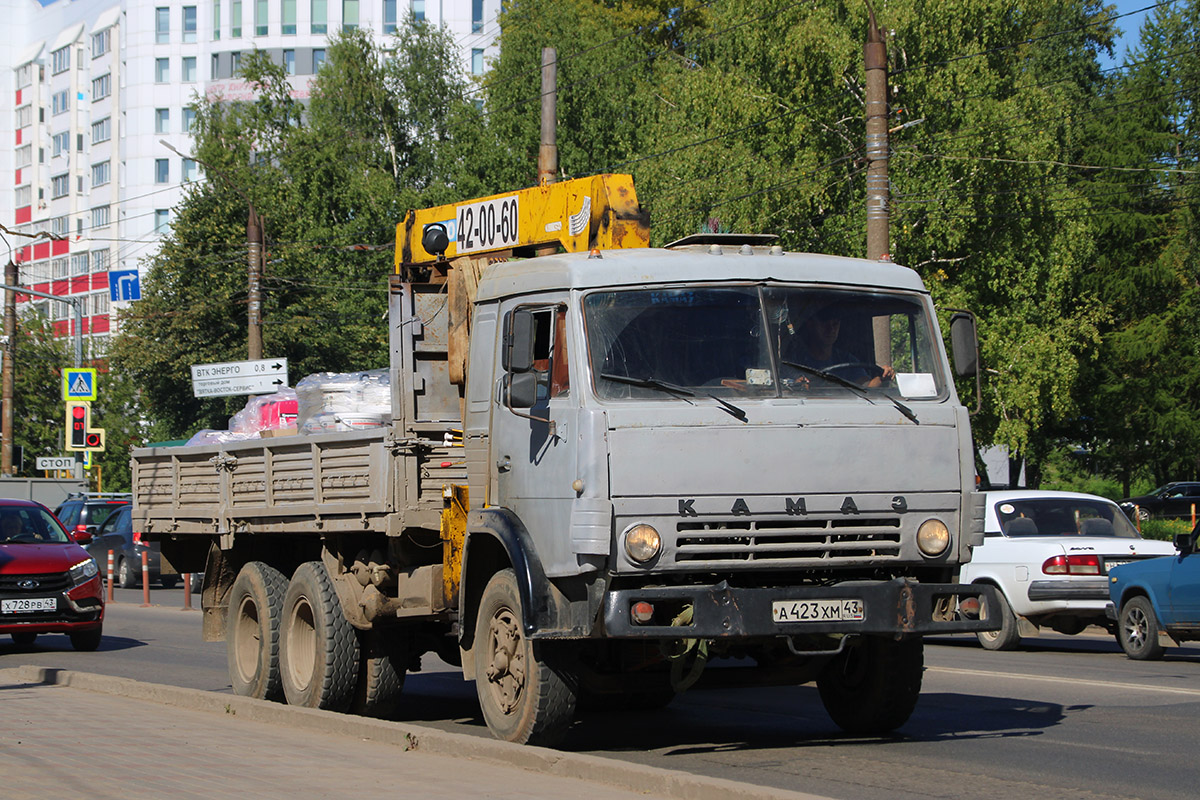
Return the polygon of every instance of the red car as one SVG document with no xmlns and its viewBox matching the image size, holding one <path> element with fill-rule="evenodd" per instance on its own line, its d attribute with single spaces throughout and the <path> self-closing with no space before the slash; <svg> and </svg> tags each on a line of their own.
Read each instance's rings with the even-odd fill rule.
<svg viewBox="0 0 1200 800">
<path fill-rule="evenodd" d="M 10 634 L 17 645 L 30 645 L 41 633 L 66 633 L 76 650 L 89 651 L 97 649 L 101 641 L 104 607 L 103 589 L 97 564 L 45 506 L 33 501 L 2 499 L 0 503 L 0 634 Z M 82 533 L 76 537 L 90 541 L 90 534 Z"/>
</svg>

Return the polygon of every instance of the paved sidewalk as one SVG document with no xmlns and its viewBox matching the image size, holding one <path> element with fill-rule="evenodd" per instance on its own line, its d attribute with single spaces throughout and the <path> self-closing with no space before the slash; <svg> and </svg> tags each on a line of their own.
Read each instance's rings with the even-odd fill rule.
<svg viewBox="0 0 1200 800">
<path fill-rule="evenodd" d="M 555 800 L 582 796 L 592 800 L 648 798 L 800 800 L 810 796 L 703 778 L 591 756 L 516 745 L 425 728 L 110 677 L 27 666 L 0 670 L 0 790 L 5 800 L 86 797 L 92 800 L 207 800 L 250 797 L 260 800 L 297 800 L 396 795 L 433 800 L 470 797 L 474 800 Z"/>
</svg>

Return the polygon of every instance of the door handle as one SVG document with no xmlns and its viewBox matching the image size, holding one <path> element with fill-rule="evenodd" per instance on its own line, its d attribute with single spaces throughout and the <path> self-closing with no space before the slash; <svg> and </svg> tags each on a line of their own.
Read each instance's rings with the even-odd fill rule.
<svg viewBox="0 0 1200 800">
<path fill-rule="evenodd" d="M 510 457 L 506 455 L 499 459 L 496 463 L 497 470 L 500 472 L 508 472 L 511 468 L 511 461 Z"/>
</svg>

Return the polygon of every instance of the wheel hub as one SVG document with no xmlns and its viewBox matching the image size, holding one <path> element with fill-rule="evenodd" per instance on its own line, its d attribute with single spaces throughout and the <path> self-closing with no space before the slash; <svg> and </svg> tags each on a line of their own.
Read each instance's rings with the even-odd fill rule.
<svg viewBox="0 0 1200 800">
<path fill-rule="evenodd" d="M 525 669 L 523 641 L 515 615 L 508 609 L 501 609 L 493 616 L 489 626 L 487 666 L 485 672 L 489 688 L 499 707 L 504 714 L 512 713 L 521 700 L 525 682 Z"/>
</svg>

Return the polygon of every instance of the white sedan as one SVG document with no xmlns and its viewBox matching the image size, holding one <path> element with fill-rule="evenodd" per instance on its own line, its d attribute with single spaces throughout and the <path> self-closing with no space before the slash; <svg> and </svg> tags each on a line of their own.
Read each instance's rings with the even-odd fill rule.
<svg viewBox="0 0 1200 800">
<path fill-rule="evenodd" d="M 985 536 L 983 545 L 975 547 L 971 562 L 961 568 L 961 582 L 994 584 L 1001 592 L 1001 630 L 976 634 L 983 647 L 992 650 L 1016 649 L 1022 636 L 1036 636 L 1041 626 L 1072 636 L 1093 623 L 1113 629 L 1104 611 L 1109 599 L 1107 572 L 1110 567 L 1135 560 L 1174 554 L 1172 542 L 1144 540 L 1115 503 L 1101 497 L 1080 493 L 1028 490 L 986 491 Z"/>
</svg>

